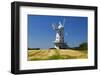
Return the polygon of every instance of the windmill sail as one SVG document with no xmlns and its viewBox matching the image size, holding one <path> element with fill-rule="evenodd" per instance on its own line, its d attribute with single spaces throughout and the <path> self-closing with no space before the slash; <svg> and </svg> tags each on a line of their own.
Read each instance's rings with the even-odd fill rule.
<svg viewBox="0 0 100 76">
<path fill-rule="evenodd" d="M 65 23 L 65 17 L 63 21 L 63 27 Z"/>
<path fill-rule="evenodd" d="M 59 27 L 57 25 L 53 24 L 52 25 L 53 29 L 55 30 Z"/>
</svg>

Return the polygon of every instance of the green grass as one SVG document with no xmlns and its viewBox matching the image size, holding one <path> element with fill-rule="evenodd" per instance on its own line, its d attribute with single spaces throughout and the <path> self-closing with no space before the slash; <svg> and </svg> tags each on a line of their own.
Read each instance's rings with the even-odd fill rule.
<svg viewBox="0 0 100 76">
<path fill-rule="evenodd" d="M 54 55 L 52 56 L 51 56 L 47 59 L 49 60 L 60 59 L 65 59 L 59 55 Z"/>
</svg>

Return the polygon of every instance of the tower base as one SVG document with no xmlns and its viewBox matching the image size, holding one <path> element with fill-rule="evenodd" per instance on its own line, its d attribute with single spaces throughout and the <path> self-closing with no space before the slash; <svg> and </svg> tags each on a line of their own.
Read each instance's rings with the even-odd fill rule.
<svg viewBox="0 0 100 76">
<path fill-rule="evenodd" d="M 55 41 L 55 48 L 58 49 L 67 49 L 68 47 L 66 43 L 56 43 Z"/>
</svg>

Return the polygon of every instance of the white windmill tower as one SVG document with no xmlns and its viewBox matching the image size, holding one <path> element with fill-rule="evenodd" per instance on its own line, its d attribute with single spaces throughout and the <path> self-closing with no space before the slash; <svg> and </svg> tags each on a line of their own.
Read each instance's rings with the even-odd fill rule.
<svg viewBox="0 0 100 76">
<path fill-rule="evenodd" d="M 65 20 L 64 18 L 63 25 L 60 21 L 58 25 L 52 24 L 53 29 L 56 31 L 56 38 L 54 42 L 55 44 L 55 48 L 58 49 L 62 49 L 67 47 L 65 47 L 64 38 L 64 26 Z"/>
</svg>

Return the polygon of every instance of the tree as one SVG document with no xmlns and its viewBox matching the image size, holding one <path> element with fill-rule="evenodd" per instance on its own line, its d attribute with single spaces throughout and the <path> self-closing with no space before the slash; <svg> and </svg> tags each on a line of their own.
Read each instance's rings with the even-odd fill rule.
<svg viewBox="0 0 100 76">
<path fill-rule="evenodd" d="M 88 49 L 88 45 L 87 42 L 83 42 L 85 43 L 81 43 L 78 47 L 74 47 L 70 49 L 79 50 L 87 50 Z"/>
<path fill-rule="evenodd" d="M 88 45 L 85 41 L 85 43 L 80 44 L 79 49 L 82 50 L 87 50 L 88 49 Z"/>
</svg>

